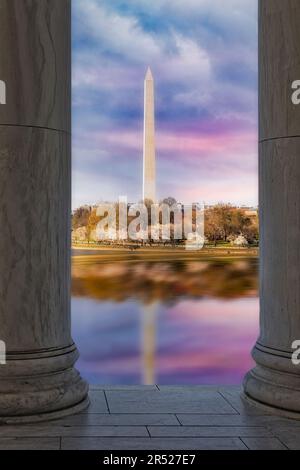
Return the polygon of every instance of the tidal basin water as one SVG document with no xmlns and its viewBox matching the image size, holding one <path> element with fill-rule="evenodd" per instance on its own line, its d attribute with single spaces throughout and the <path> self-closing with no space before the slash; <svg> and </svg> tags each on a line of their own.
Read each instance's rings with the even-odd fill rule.
<svg viewBox="0 0 300 470">
<path fill-rule="evenodd" d="M 250 353 L 258 334 L 257 259 L 251 258 L 230 260 L 160 261 L 137 261 L 133 259 L 116 261 L 105 261 L 99 256 L 86 255 L 73 257 L 72 280 L 72 318 L 73 336 L 80 351 L 80 358 L 76 366 L 90 383 L 101 384 L 240 384 L 245 373 L 253 364 Z"/>
</svg>

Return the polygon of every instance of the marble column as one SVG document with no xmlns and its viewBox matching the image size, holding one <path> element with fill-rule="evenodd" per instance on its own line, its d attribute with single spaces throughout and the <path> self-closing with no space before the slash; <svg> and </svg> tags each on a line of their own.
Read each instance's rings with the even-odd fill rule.
<svg viewBox="0 0 300 470">
<path fill-rule="evenodd" d="M 0 0 L 0 79 L 5 85 L 5 103 L 0 105 L 0 340 L 6 342 L 6 365 L 0 365 L 0 422 L 26 422 L 56 418 L 82 410 L 88 405 L 87 386 L 73 366 L 79 354 L 71 337 L 70 310 L 70 231 L 71 149 L 71 0 Z"/>
<path fill-rule="evenodd" d="M 265 409 L 300 418 L 300 366 L 293 365 L 291 358 L 293 340 L 300 340 L 300 106 L 292 104 L 292 82 L 300 78 L 300 2 L 296 0 L 260 0 L 259 5 L 259 110 L 260 114 L 259 157 L 260 253 L 260 335 L 253 351 L 253 357 L 257 366 L 246 375 L 244 383 L 244 393 L 247 400 Z"/>
</svg>

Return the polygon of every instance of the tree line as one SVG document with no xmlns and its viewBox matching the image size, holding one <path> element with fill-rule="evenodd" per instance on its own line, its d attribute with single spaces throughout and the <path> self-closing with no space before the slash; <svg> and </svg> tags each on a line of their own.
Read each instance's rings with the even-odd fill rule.
<svg viewBox="0 0 300 470">
<path fill-rule="evenodd" d="M 228 204 L 219 203 L 213 206 L 209 206 L 205 208 L 205 223 L 204 230 L 206 241 L 215 245 L 219 243 L 234 243 L 238 238 L 244 240 L 248 244 L 258 244 L 259 236 L 259 227 L 257 211 L 238 207 Z M 86 241 L 91 241 L 97 225 L 100 219 L 96 213 L 98 207 L 90 206 L 82 206 L 73 211 L 72 217 L 72 224 L 73 234 L 79 230 L 82 234 L 81 239 L 86 238 Z M 172 198 L 166 198 L 162 202 L 171 206 L 177 202 Z M 170 224 L 173 222 L 171 213 Z"/>
</svg>

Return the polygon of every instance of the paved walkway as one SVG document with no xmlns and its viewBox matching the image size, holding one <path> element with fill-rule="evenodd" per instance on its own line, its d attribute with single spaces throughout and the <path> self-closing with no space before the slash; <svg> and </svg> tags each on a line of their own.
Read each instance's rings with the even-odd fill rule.
<svg viewBox="0 0 300 470">
<path fill-rule="evenodd" d="M 78 415 L 47 423 L 17 426 L 7 425 L 0 426 L 0 449 L 92 449 L 96 450 L 135 449 L 147 450 L 152 449 L 170 450 L 181 449 L 193 450 L 242 449 L 300 449 L 300 421 L 290 420 L 274 416 L 261 415 L 257 410 L 242 402 L 239 387 L 184 386 L 140 386 L 92 387 L 90 392 L 91 406 L 87 411 Z"/>
</svg>

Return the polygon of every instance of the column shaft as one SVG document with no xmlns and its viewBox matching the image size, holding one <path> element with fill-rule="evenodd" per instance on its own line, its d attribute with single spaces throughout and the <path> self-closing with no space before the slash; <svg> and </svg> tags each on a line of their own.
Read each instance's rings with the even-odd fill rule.
<svg viewBox="0 0 300 470">
<path fill-rule="evenodd" d="M 82 409 L 87 406 L 87 386 L 73 366 L 78 356 L 76 348 L 71 337 L 70 306 L 70 236 L 71 198 L 71 2 L 67 0 L 0 0 L 0 78 L 6 85 L 6 100 L 0 109 L 0 340 L 5 341 L 7 352 L 7 364 L 0 366 L 0 422 L 21 422 L 60 417 Z"/>
<path fill-rule="evenodd" d="M 300 367 L 293 365 L 291 360 L 293 340 L 300 339 L 300 252 L 299 248 L 300 234 L 300 106 L 295 106 L 292 102 L 292 82 L 300 77 L 300 2 L 296 0 L 260 0 L 259 5 L 259 108 L 260 114 L 259 173 L 260 245 L 260 335 L 252 353 L 257 366 L 247 374 L 244 383 L 245 397 L 252 402 L 284 414 L 300 413 Z"/>
</svg>

